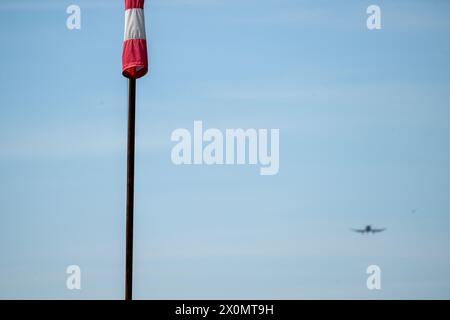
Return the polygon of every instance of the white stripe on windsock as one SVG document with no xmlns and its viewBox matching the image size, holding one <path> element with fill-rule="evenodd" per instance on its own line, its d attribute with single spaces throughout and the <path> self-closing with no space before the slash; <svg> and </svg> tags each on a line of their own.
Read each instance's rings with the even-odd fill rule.
<svg viewBox="0 0 450 320">
<path fill-rule="evenodd" d="M 137 8 L 132 8 L 134 9 L 129 9 L 125 11 L 125 25 L 124 40 L 137 39 L 146 39 L 145 27 L 144 10 Z"/>
</svg>

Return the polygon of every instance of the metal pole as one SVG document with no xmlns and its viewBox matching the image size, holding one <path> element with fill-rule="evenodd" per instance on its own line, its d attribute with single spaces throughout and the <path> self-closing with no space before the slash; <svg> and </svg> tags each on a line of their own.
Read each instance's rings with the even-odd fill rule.
<svg viewBox="0 0 450 320">
<path fill-rule="evenodd" d="M 127 152 L 127 176 L 126 211 L 126 253 L 125 288 L 125 300 L 132 300 L 132 284 L 133 262 L 133 238 L 134 192 L 134 173 L 135 151 L 135 106 L 136 84 L 136 79 L 129 79 L 128 114 L 128 129 Z"/>
</svg>

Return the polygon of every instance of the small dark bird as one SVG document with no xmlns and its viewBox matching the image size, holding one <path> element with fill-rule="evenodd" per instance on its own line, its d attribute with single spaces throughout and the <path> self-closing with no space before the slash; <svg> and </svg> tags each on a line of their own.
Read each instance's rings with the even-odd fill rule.
<svg viewBox="0 0 450 320">
<path fill-rule="evenodd" d="M 351 229 L 352 231 L 362 233 L 360 234 L 370 233 L 374 234 L 375 233 L 381 232 L 385 230 L 386 230 L 386 228 L 376 229 L 371 227 L 371 225 L 367 225 L 364 229 Z"/>
</svg>

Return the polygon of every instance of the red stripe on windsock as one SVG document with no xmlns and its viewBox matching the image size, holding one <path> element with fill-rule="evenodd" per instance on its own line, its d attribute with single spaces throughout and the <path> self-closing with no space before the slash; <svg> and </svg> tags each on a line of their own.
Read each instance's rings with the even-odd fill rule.
<svg viewBox="0 0 450 320">
<path fill-rule="evenodd" d="M 125 77 L 133 79 L 137 79 L 145 75 L 148 71 L 147 45 L 145 39 L 131 39 L 124 42 L 122 61 L 123 66 L 122 73 Z"/>
<path fill-rule="evenodd" d="M 144 9 L 144 0 L 125 0 L 125 10 L 136 8 Z"/>
</svg>

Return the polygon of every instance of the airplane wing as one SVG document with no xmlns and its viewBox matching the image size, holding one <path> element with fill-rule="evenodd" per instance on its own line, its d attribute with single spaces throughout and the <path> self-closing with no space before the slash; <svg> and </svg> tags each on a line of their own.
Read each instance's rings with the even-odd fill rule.
<svg viewBox="0 0 450 320">
<path fill-rule="evenodd" d="M 365 233 L 365 229 L 351 229 L 352 231 L 361 233 Z"/>
<path fill-rule="evenodd" d="M 381 232 L 387 229 L 385 228 L 381 228 L 383 229 L 372 229 L 371 231 L 374 233 L 379 232 Z"/>
</svg>

